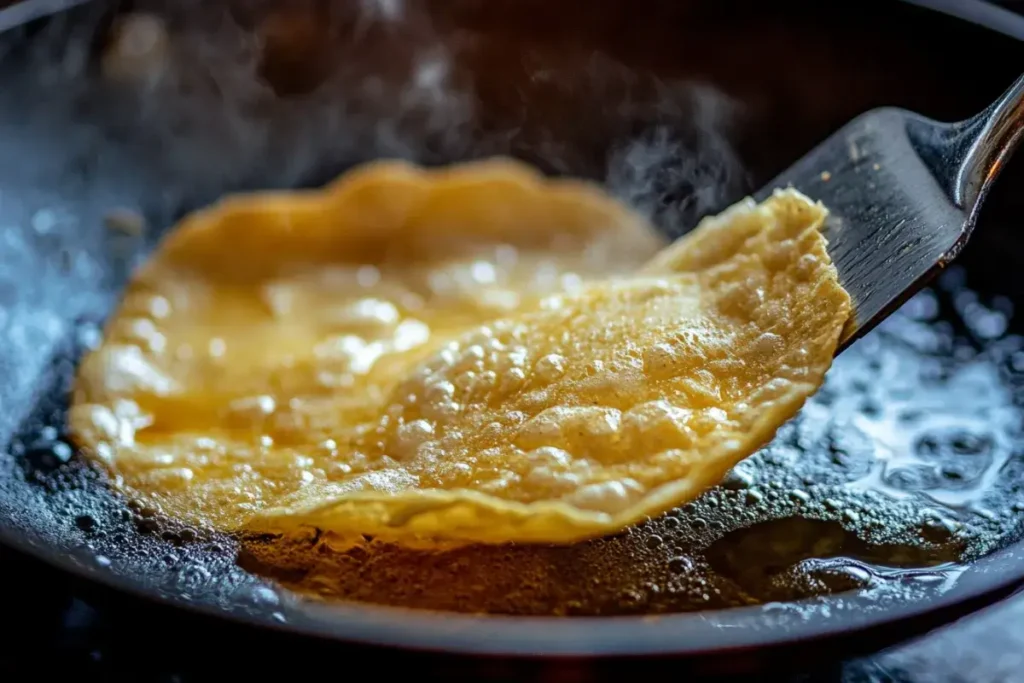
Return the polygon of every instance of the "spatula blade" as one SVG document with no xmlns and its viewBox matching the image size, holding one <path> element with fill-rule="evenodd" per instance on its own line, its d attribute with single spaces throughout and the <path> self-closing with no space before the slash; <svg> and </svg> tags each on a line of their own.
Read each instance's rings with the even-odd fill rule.
<svg viewBox="0 0 1024 683">
<path fill-rule="evenodd" d="M 941 144 L 929 145 L 926 141 L 953 130 L 952 125 L 936 123 L 907 111 L 887 108 L 870 111 L 846 125 L 759 191 L 755 198 L 764 200 L 775 188 L 792 186 L 813 199 L 821 201 L 831 212 L 824 231 L 840 280 L 854 301 L 854 314 L 843 333 L 840 351 L 905 301 L 957 254 L 970 234 L 972 217 L 950 199 L 949 182 L 944 173 L 956 160 L 931 158 L 929 151 L 943 148 Z"/>
</svg>

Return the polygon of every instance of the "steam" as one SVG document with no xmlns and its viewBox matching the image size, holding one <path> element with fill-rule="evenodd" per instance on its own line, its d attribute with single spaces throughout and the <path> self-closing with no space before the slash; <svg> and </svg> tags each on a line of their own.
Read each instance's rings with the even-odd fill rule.
<svg viewBox="0 0 1024 683">
<path fill-rule="evenodd" d="M 404 0 L 361 0 L 361 4 L 363 16 L 370 18 L 372 20 L 379 20 L 395 22 L 399 20 L 403 17 L 405 6 Z"/>
<path fill-rule="evenodd" d="M 98 157 L 89 164 L 125 164 L 120 173 L 153 190 L 166 210 L 174 214 L 234 190 L 319 184 L 354 164 L 377 157 L 402 158 L 428 164 L 501 154 L 523 157 L 548 172 L 593 178 L 676 234 L 750 190 L 742 165 L 729 140 L 740 118 L 737 104 L 716 90 L 699 84 L 666 82 L 600 55 L 567 48 L 492 44 L 492 39 L 432 15 L 426 2 L 411 0 L 367 0 L 281 13 L 287 3 L 239 7 L 201 0 L 138 0 L 129 15 L 114 15 L 115 3 L 92 2 L 50 22 L 38 36 L 0 43 L 0 66 L 16 63 L 18 52 L 29 55 L 19 66 L 32 114 L 39 112 L 79 155 Z"/>
<path fill-rule="evenodd" d="M 738 106 L 721 93 L 705 86 L 688 90 L 687 110 L 694 124 L 692 128 L 681 132 L 669 124 L 656 124 L 631 141 L 613 150 L 608 167 L 607 184 L 619 198 L 643 212 L 673 236 L 684 233 L 704 216 L 719 211 L 749 189 L 749 179 L 728 137 Z"/>
</svg>

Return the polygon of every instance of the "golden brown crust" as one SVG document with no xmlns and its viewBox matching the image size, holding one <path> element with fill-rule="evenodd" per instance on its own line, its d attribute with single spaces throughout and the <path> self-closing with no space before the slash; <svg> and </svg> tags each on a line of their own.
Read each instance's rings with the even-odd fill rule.
<svg viewBox="0 0 1024 683">
<path fill-rule="evenodd" d="M 572 542 L 613 532 L 694 498 L 767 441 L 821 384 L 850 308 L 819 231 L 827 211 L 795 191 L 778 192 L 765 203 L 741 202 L 658 254 L 661 241 L 644 222 L 588 184 L 545 179 L 513 161 L 490 161 L 430 172 L 392 161 L 363 167 L 322 191 L 233 198 L 189 217 L 134 279 L 101 347 L 83 362 L 70 421 L 76 440 L 108 464 L 127 493 L 171 515 L 221 528 L 280 532 L 311 525 L 355 538 L 368 534 L 408 544 L 446 542 Z"/>
<path fill-rule="evenodd" d="M 297 494 L 283 506 L 256 516 L 252 528 L 279 531 L 303 525 L 399 540 L 415 535 L 481 542 L 572 542 L 616 531 L 685 502 L 720 481 L 731 467 L 766 443 L 822 383 L 850 308 L 849 297 L 839 284 L 819 230 L 826 211 L 791 190 L 777 193 L 760 207 L 746 202 L 703 224 L 693 235 L 662 253 L 645 270 L 645 277 L 618 283 L 596 283 L 577 296 L 562 297 L 549 308 L 495 323 L 459 339 L 397 388 L 365 456 L 408 455 L 362 478 Z M 450 400 L 463 408 L 454 414 L 432 410 L 430 397 L 440 385 L 457 387 Z M 411 444 L 400 425 L 418 425 Z M 546 370 L 553 356 L 559 358 L 557 374 Z M 522 379 L 506 380 L 518 368 Z"/>
<path fill-rule="evenodd" d="M 453 335 L 516 309 L 528 299 L 580 286 L 580 281 L 633 271 L 665 244 L 641 218 L 586 183 L 548 179 L 519 162 L 497 159 L 431 170 L 391 161 L 361 166 L 321 191 L 264 193 L 230 198 L 186 218 L 134 277 L 107 328 L 103 346 L 83 359 L 70 421 L 78 444 L 110 465 L 126 493 L 172 516 L 217 527 L 236 528 L 257 511 L 303 486 L 346 478 L 351 464 L 343 455 L 350 433 L 372 418 L 402 369 Z"/>
</svg>

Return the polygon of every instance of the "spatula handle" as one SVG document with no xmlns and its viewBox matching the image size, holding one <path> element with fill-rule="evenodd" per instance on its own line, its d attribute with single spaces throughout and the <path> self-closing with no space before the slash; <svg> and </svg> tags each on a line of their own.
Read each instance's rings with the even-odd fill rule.
<svg viewBox="0 0 1024 683">
<path fill-rule="evenodd" d="M 961 141 L 961 157 L 953 189 L 955 202 L 970 214 L 977 210 L 986 192 L 1024 136 L 1024 75 L 1022 75 L 1002 96 L 983 112 L 963 124 L 964 135 L 959 136 Z"/>
</svg>

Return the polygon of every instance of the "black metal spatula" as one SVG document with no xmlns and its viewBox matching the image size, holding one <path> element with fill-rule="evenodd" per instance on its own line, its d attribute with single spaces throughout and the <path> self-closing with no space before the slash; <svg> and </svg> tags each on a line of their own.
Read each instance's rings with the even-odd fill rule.
<svg viewBox="0 0 1024 683">
<path fill-rule="evenodd" d="M 970 235 L 986 192 L 1024 135 L 1024 75 L 999 100 L 977 116 L 959 123 L 940 123 L 908 111 L 891 108 L 872 110 L 852 121 L 763 188 L 756 198 L 767 198 L 775 188 L 791 186 L 824 204 L 832 213 L 824 231 L 842 283 L 854 300 L 855 311 L 840 341 L 840 351 L 864 334 L 926 283 L 959 253 Z"/>
</svg>

